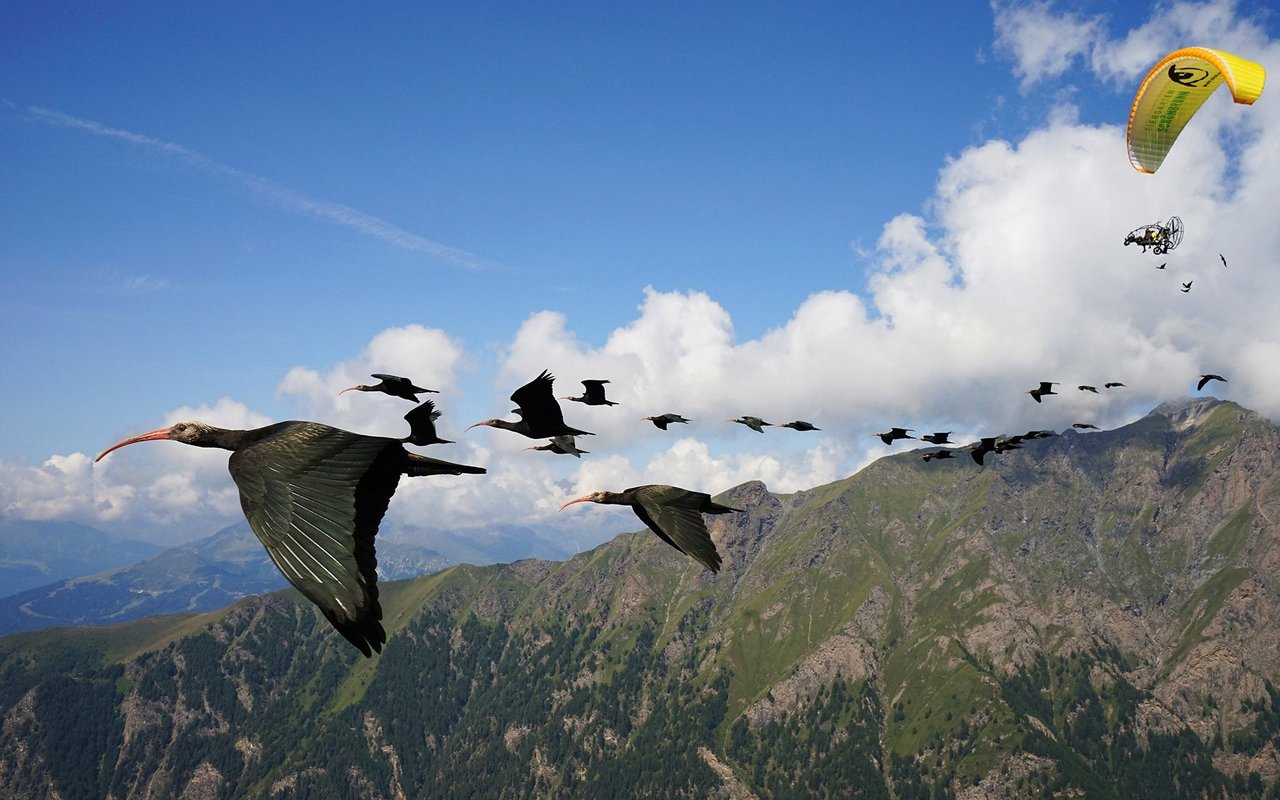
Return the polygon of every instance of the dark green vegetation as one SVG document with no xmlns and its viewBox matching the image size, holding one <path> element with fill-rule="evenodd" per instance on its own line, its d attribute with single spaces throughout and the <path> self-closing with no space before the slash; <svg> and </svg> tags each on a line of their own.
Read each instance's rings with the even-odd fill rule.
<svg viewBox="0 0 1280 800">
<path fill-rule="evenodd" d="M 1203 401 L 1168 408 L 1118 431 L 1044 439 L 981 468 L 960 460 L 925 464 L 910 453 L 882 460 L 851 478 L 791 496 L 770 495 L 761 484 L 744 484 L 718 498 L 747 512 L 710 521 L 726 565 L 714 577 L 646 532 L 627 536 L 564 563 L 528 561 L 500 567 L 460 567 L 387 586 L 383 594 L 389 640 L 382 657 L 364 661 L 294 593 L 249 599 L 215 615 L 155 618 L 126 626 L 17 635 L 0 641 L 0 792 L 15 797 L 261 797 L 1040 798 L 1279 798 L 1280 789 L 1280 530 L 1280 434 L 1263 420 L 1230 404 Z"/>
</svg>

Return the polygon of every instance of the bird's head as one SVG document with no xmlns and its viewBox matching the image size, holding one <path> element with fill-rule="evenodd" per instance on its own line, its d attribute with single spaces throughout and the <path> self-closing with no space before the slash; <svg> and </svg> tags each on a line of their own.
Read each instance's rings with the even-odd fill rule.
<svg viewBox="0 0 1280 800">
<path fill-rule="evenodd" d="M 340 391 L 339 395 L 348 391 L 370 391 L 374 388 L 369 385 L 361 384 L 346 388 Z"/>
<path fill-rule="evenodd" d="M 603 503 L 609 502 L 609 497 L 611 493 L 604 491 L 596 491 L 589 494 L 569 501 L 563 504 L 559 510 L 562 510 L 573 504 L 584 502 Z"/>
<path fill-rule="evenodd" d="M 112 451 L 137 442 L 159 440 L 172 440 L 199 446 L 208 446 L 213 434 L 217 429 L 206 424 L 194 421 L 183 421 L 166 428 L 159 429 L 126 439 L 115 444 L 103 451 L 95 458 L 95 462 L 100 460 Z"/>
</svg>

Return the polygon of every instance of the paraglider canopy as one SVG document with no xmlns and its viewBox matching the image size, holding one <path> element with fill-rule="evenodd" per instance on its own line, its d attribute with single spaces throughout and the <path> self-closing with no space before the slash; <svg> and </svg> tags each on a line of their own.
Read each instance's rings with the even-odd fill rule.
<svg viewBox="0 0 1280 800">
<path fill-rule="evenodd" d="M 1265 80 L 1265 70 L 1261 65 L 1218 50 L 1200 47 L 1190 47 L 1177 50 L 1167 55 L 1154 66 L 1140 85 L 1130 111 L 1127 135 L 1129 160 L 1139 172 L 1154 173 L 1161 164 L 1179 134 L 1209 96 L 1223 83 L 1227 85 L 1235 102 L 1248 105 L 1253 103 L 1261 94 Z"/>
</svg>

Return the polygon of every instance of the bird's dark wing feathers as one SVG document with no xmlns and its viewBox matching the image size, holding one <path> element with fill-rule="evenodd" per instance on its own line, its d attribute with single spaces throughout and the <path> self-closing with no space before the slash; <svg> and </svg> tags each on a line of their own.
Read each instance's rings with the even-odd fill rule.
<svg viewBox="0 0 1280 800">
<path fill-rule="evenodd" d="M 674 487 L 657 486 L 648 486 L 635 489 L 636 505 L 632 506 L 637 516 L 661 538 L 676 549 L 692 557 L 714 572 L 719 571 L 721 560 L 702 517 L 700 509 L 711 501 L 707 494 Z"/>
<path fill-rule="evenodd" d="M 519 408 L 521 417 L 537 433 L 546 429 L 564 426 L 563 413 L 553 393 L 553 385 L 554 377 L 545 369 L 538 377 L 514 391 L 510 398 Z M 540 435 L 533 438 L 542 438 Z"/>
<path fill-rule="evenodd" d="M 283 575 L 319 608 L 339 632 L 367 656 L 385 642 L 376 579 L 375 534 L 399 481 L 403 450 L 396 440 L 359 435 L 315 423 L 298 423 L 231 454 L 229 470 L 239 488 L 244 515 Z"/>
</svg>

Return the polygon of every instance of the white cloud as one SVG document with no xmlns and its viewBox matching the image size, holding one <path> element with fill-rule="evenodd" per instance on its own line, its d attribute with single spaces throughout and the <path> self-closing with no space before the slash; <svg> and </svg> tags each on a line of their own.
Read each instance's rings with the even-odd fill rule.
<svg viewBox="0 0 1280 800">
<path fill-rule="evenodd" d="M 1028 3 L 1005 3 L 997 0 L 991 4 L 995 15 L 996 46 L 1014 60 L 1014 71 L 1021 81 L 1024 92 L 1043 80 L 1060 77 L 1085 57 L 1095 45 L 1103 30 L 1102 20 L 1068 12 L 1055 12 L 1053 4 L 1045 0 Z"/>
<path fill-rule="evenodd" d="M 409 405 L 392 397 L 337 393 L 376 372 L 400 373 L 434 389 L 447 414 L 444 435 L 461 441 L 431 454 L 487 467 L 489 475 L 405 479 L 392 505 L 388 525 L 446 530 L 501 524 L 555 525 L 567 531 L 637 528 L 632 518 L 556 511 L 565 500 L 591 491 L 654 482 L 716 492 L 755 478 L 784 493 L 843 477 L 879 455 L 913 446 L 884 447 L 870 434 L 897 425 L 925 431 L 952 429 L 954 441 L 1088 421 L 1106 428 L 1130 421 L 1161 402 L 1189 393 L 1199 372 L 1219 372 L 1231 381 L 1213 390 L 1272 417 L 1279 416 L 1280 298 L 1280 231 L 1274 223 L 1274 198 L 1280 195 L 1280 104 L 1263 100 L 1251 109 L 1210 101 L 1156 176 L 1135 173 L 1125 159 L 1123 118 L 1104 124 L 1084 124 L 1069 105 L 1019 141 L 988 141 L 947 161 L 925 213 L 888 218 L 877 244 L 865 295 L 835 286 L 809 296 L 773 329 L 756 339 L 738 339 L 730 314 L 708 292 L 645 289 L 635 316 L 598 343 L 579 338 L 565 313 L 533 313 L 502 348 L 489 394 L 462 412 L 453 407 L 467 347 L 442 331 L 414 325 L 383 331 L 355 356 L 326 367 L 298 366 L 282 379 L 278 391 L 314 417 L 349 429 L 400 437 Z M 1 465 L 5 513 L 111 520 L 175 520 L 185 513 L 237 515 L 224 454 L 156 444 L 150 462 L 118 453 L 92 471 L 81 454 L 59 457 L 33 469 Z M 1218 42 L 1278 69 L 1280 48 L 1223 3 L 1163 5 L 1142 29 L 1108 41 L 1098 20 L 1069 18 L 1064 42 L 1051 48 L 1042 36 L 1060 16 L 1043 2 L 1023 11 L 997 6 L 1002 44 L 1019 57 L 1019 75 L 1032 82 L 1064 75 L 1062 64 L 1078 63 L 1102 80 L 1131 80 L 1165 46 L 1157 32 L 1173 30 L 1182 41 Z M 606 378 L 614 408 L 562 403 L 568 423 L 596 432 L 578 443 L 591 454 L 581 460 L 522 450 L 533 442 L 508 432 L 479 429 L 461 435 L 470 415 L 510 417 L 508 394 L 546 368 L 556 374 L 558 395 L 578 394 L 584 378 Z M 1175 214 L 1187 224 L 1183 244 L 1165 258 L 1121 245 L 1129 229 Z M 265 418 L 228 399 L 210 408 L 176 410 L 169 418 L 197 417 L 235 427 L 264 424 Z M 779 423 L 802 417 L 823 428 L 814 434 L 771 428 L 761 435 L 725 421 L 745 413 Z M 693 420 L 663 433 L 639 418 L 670 411 Z M 1037 406 L 1024 392 L 1042 380 L 1060 381 L 1059 394 Z M 1114 380 L 1128 386 L 1093 396 L 1074 387 Z M 1183 280 L 1195 280 L 1192 293 L 1176 290 Z M 1098 53 L 1119 53 L 1102 68 Z"/>
</svg>

